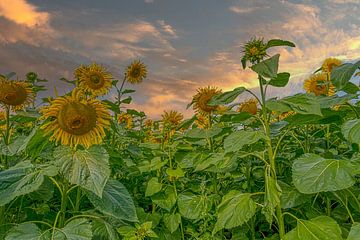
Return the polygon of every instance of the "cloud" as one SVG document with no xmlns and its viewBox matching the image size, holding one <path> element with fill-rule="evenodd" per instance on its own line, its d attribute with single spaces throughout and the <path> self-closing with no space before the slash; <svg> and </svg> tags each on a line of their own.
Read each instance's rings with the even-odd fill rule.
<svg viewBox="0 0 360 240">
<path fill-rule="evenodd" d="M 36 7 L 25 0 L 0 0 L 0 15 L 9 20 L 21 25 L 24 25 L 28 27 L 33 28 L 47 24 L 49 20 L 49 13 L 43 12 L 38 11 Z"/>
<path fill-rule="evenodd" d="M 228 9 L 231 11 L 237 14 L 244 14 L 251 13 L 257 10 L 265 8 L 269 8 L 268 6 L 264 7 L 244 7 L 246 8 L 242 7 L 236 6 L 232 6 Z"/>
<path fill-rule="evenodd" d="M 165 23 L 165 21 L 163 20 L 158 20 L 157 22 L 160 26 L 162 31 L 168 34 L 170 34 L 168 35 L 174 38 L 177 38 L 178 37 L 176 32 L 174 28 L 170 25 Z"/>
</svg>

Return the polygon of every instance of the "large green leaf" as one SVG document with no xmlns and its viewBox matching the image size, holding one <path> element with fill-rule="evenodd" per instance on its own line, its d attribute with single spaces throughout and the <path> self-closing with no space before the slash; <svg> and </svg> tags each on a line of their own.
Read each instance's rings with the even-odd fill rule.
<svg viewBox="0 0 360 240">
<path fill-rule="evenodd" d="M 32 223 L 22 223 L 11 229 L 8 233 L 5 239 L 6 240 L 25 240 L 23 239 L 30 240 L 49 240 L 50 238 L 50 232 L 47 233 L 49 234 L 42 234 L 42 231 L 38 228 L 36 224 Z"/>
<path fill-rule="evenodd" d="M 271 176 L 270 171 L 271 171 L 270 166 L 266 166 L 265 179 L 265 188 L 264 205 L 262 209 L 262 212 L 265 216 L 270 225 L 272 224 L 274 212 L 276 207 L 281 204 L 280 203 L 281 189 L 274 178 Z"/>
<path fill-rule="evenodd" d="M 257 142 L 262 139 L 266 138 L 265 134 L 261 131 L 254 131 L 243 130 L 235 132 L 234 132 L 227 137 L 224 142 L 224 148 L 226 153 L 231 152 L 235 152 L 241 150 L 243 146 Z"/>
<path fill-rule="evenodd" d="M 162 188 L 162 184 L 158 182 L 158 178 L 156 177 L 154 177 L 150 179 L 147 185 L 146 191 L 145 194 L 146 197 L 151 196 L 159 192 Z"/>
<path fill-rule="evenodd" d="M 349 234 L 347 240 L 360 240 L 360 223 L 354 223 L 353 226 L 352 226 Z"/>
<path fill-rule="evenodd" d="M 283 98 L 279 100 L 276 100 L 272 99 L 267 101 L 266 103 L 266 107 L 271 110 L 279 112 L 284 112 L 293 111 L 297 113 L 303 114 L 307 114 L 322 115 L 320 103 L 318 102 L 316 97 L 314 96 L 303 94 L 297 94 L 295 95 Z"/>
<path fill-rule="evenodd" d="M 251 69 L 260 75 L 265 78 L 276 78 L 277 76 L 279 60 L 280 54 L 277 54 L 273 56 L 272 57 L 252 66 Z"/>
<path fill-rule="evenodd" d="M 222 128 L 220 128 L 215 126 L 209 129 L 205 129 L 197 128 L 191 129 L 186 132 L 185 136 L 189 138 L 200 139 L 204 139 L 214 137 L 222 132 Z"/>
<path fill-rule="evenodd" d="M 320 216 L 309 220 L 305 220 L 297 219 L 297 227 L 285 235 L 285 240 L 343 240 L 341 233 L 341 230 L 339 226 L 336 221 L 329 217 L 325 216 Z"/>
<path fill-rule="evenodd" d="M 342 132 L 344 136 L 349 142 L 354 143 L 360 144 L 360 119 L 353 119 L 355 120 L 350 120 L 344 123 L 342 127 Z"/>
<path fill-rule="evenodd" d="M 242 225 L 253 217 L 256 211 L 256 204 L 251 198 L 251 194 L 247 193 L 242 193 L 238 191 L 233 190 L 228 193 L 223 197 L 222 201 L 218 207 L 218 219 L 213 231 L 213 235 L 220 230 L 224 228 L 227 229 L 233 228 Z"/>
<path fill-rule="evenodd" d="M 266 48 L 274 47 L 279 46 L 284 46 L 295 47 L 295 44 L 289 41 L 278 39 L 272 39 L 268 41 L 266 45 Z"/>
<path fill-rule="evenodd" d="M 160 192 L 152 196 L 151 198 L 153 202 L 162 208 L 168 210 L 169 212 L 174 205 L 175 205 L 176 201 L 176 195 L 173 187 L 169 186 L 166 189 L 165 187 L 165 191 Z"/>
<path fill-rule="evenodd" d="M 38 189 L 42 184 L 44 180 L 44 175 L 53 176 L 57 174 L 57 170 L 55 166 L 44 165 L 40 165 L 36 167 L 28 161 L 24 161 L 14 166 L 7 170 L 0 172 L 0 207 L 8 203 L 15 198 L 19 196 L 27 194 L 33 192 Z"/>
<path fill-rule="evenodd" d="M 70 183 L 78 185 L 86 189 L 95 193 L 100 197 L 102 196 L 102 193 L 106 183 L 110 175 L 110 170 L 108 161 L 109 157 L 105 149 L 99 146 L 94 146 L 89 149 L 73 151 L 70 147 L 59 147 L 55 150 L 54 155 L 61 172 L 64 176 Z"/>
<path fill-rule="evenodd" d="M 284 72 L 280 73 L 278 73 L 276 77 L 271 79 L 269 82 L 269 86 L 270 85 L 277 87 L 285 87 L 287 84 L 290 78 L 290 73 Z"/>
<path fill-rule="evenodd" d="M 294 161 L 292 168 L 293 176 L 293 181 L 296 188 L 302 193 L 309 194 L 328 191 L 335 191 L 347 188 L 352 186 L 355 182 L 352 175 L 352 165 L 350 162 L 343 160 L 325 159 L 315 154 L 305 154 Z"/>
<path fill-rule="evenodd" d="M 190 219 L 199 219 L 203 218 L 207 216 L 208 210 L 208 200 L 205 196 L 192 194 L 193 193 L 183 193 L 178 196 L 178 205 L 180 214 L 184 217 Z"/>
<path fill-rule="evenodd" d="M 87 195 L 92 204 L 101 212 L 115 218 L 129 221 L 134 222 L 138 220 L 137 218 L 135 206 L 133 201 L 129 193 L 125 187 L 119 181 L 115 180 L 109 179 L 104 188 L 101 198 L 92 192 L 87 191 Z"/>
<path fill-rule="evenodd" d="M 178 228 L 180 223 L 181 223 L 181 215 L 179 213 L 175 213 L 173 214 L 165 214 L 163 218 L 164 223 L 167 228 L 168 228 L 171 233 L 175 232 Z"/>
<path fill-rule="evenodd" d="M 280 199 L 281 199 L 281 207 L 284 209 L 292 208 L 300 205 L 310 200 L 312 195 L 308 195 L 300 193 L 296 188 L 287 184 L 283 182 L 279 181 L 279 185 L 281 186 L 282 192 Z"/>
<path fill-rule="evenodd" d="M 93 239 L 100 240 L 117 240 L 120 238 L 119 237 L 113 225 L 106 221 L 102 219 L 94 219 L 91 224 L 92 225 Z"/>
<path fill-rule="evenodd" d="M 352 76 L 353 76 L 355 72 L 360 66 L 360 61 L 357 62 L 353 64 L 351 63 L 346 63 L 338 67 L 336 67 L 332 70 L 331 75 L 331 80 L 335 87 L 340 90 L 345 87 L 350 80 Z"/>
<path fill-rule="evenodd" d="M 65 225 L 65 227 L 55 232 L 54 239 L 59 240 L 91 240 L 92 238 L 92 231 L 90 221 L 84 218 L 79 218 L 71 221 Z"/>
<path fill-rule="evenodd" d="M 238 87 L 231 91 L 228 91 L 218 95 L 216 95 L 209 101 L 208 105 L 216 106 L 217 105 L 223 105 L 228 104 L 232 102 L 241 94 L 245 91 L 246 91 L 246 88 L 242 87 Z"/>
</svg>

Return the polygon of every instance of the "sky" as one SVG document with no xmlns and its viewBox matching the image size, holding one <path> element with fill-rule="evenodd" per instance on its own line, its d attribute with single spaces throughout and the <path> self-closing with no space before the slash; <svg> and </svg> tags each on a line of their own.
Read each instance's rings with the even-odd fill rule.
<svg viewBox="0 0 360 240">
<path fill-rule="evenodd" d="M 190 102 L 198 87 L 216 86 L 225 91 L 241 86 L 252 89 L 257 87 L 257 76 L 249 70 L 243 70 L 241 66 L 242 47 L 251 37 L 263 37 L 265 41 L 276 37 L 296 43 L 296 48 L 278 47 L 273 49 L 270 54 L 280 53 L 280 71 L 288 71 L 291 75 L 290 84 L 284 89 L 270 89 L 270 95 L 281 97 L 303 91 L 302 82 L 329 57 L 336 57 L 347 63 L 360 59 L 360 0 L 311 0 L 298 1 L 272 0 L 113 0 L 0 0 L 0 73 L 16 72 L 19 79 L 23 79 L 28 71 L 34 71 L 42 78 L 49 79 L 47 95 L 54 95 L 53 86 L 57 88 L 59 94 L 65 94 L 70 87 L 58 79 L 62 77 L 73 79 L 74 69 L 80 65 L 96 62 L 105 66 L 112 72 L 115 78 L 122 78 L 125 68 L 135 59 L 140 59 L 148 66 L 148 77 L 139 85 L 125 85 L 136 90 L 132 104 L 128 107 L 143 111 L 151 117 L 157 118 L 166 110 L 178 110 L 188 117 L 193 114 L 192 110 L 186 110 L 186 105 Z M 112 99 L 114 94 L 110 93 L 107 97 Z"/>
</svg>

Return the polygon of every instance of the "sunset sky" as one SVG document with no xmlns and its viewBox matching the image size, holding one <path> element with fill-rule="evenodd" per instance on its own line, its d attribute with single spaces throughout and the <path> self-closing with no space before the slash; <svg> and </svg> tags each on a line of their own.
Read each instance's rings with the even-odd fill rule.
<svg viewBox="0 0 360 240">
<path fill-rule="evenodd" d="M 279 38 L 292 41 L 296 44 L 296 48 L 276 48 L 271 53 L 280 52 L 280 70 L 290 72 L 292 77 L 286 90 L 274 89 L 270 92 L 274 96 L 282 96 L 302 91 L 302 81 L 308 77 L 310 73 L 319 67 L 326 57 L 337 57 L 346 62 L 360 59 L 360 0 L 336 0 L 296 1 L 274 0 L 253 1 L 249 0 L 81 0 L 0 0 L 0 73 L 16 72 L 20 80 L 28 71 L 36 71 L 41 78 L 48 78 L 49 94 L 53 94 L 53 85 L 57 86 L 60 94 L 65 94 L 68 86 L 58 79 L 62 77 L 72 79 L 74 68 L 81 64 L 87 64 L 94 61 L 107 67 L 119 79 L 123 74 L 125 67 L 134 59 L 140 58 L 148 67 L 149 74 L 142 84 L 128 87 L 136 89 L 131 107 L 144 111 L 149 115 L 156 118 L 165 110 L 177 109 L 189 117 L 193 112 L 184 110 L 198 87 L 209 85 L 221 87 L 224 91 L 240 86 L 251 88 L 255 87 L 257 83 L 255 74 L 241 68 L 242 45 L 252 37 Z"/>
</svg>

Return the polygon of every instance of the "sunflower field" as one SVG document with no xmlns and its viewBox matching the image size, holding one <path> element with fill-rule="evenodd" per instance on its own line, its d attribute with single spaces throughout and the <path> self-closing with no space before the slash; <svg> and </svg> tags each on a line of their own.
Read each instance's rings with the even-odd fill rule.
<svg viewBox="0 0 360 240">
<path fill-rule="evenodd" d="M 276 39 L 266 41 L 254 38 L 245 44 L 239 58 L 244 69 L 249 68 L 257 74 L 258 88 L 254 91 L 241 86 L 226 92 L 212 85 L 198 88 L 187 108 L 194 109 L 194 116 L 187 120 L 177 111 L 165 111 L 160 120 L 150 119 L 145 113 L 128 107 L 135 91 L 126 86 L 145 82 L 149 68 L 140 60 L 135 60 L 124 70 L 123 79 L 116 79 L 104 66 L 94 63 L 78 66 L 72 80 L 64 79 L 70 86 L 68 94 L 39 99 L 39 93 L 46 90 L 42 79 L 35 73 L 29 72 L 23 81 L 14 80 L 16 74 L 0 75 L 0 239 L 11 240 L 120 240 L 221 240 L 225 239 L 240 240 L 360 240 L 360 110 L 358 81 L 360 61 L 343 62 L 334 58 L 327 58 L 310 77 L 304 80 L 304 92 L 282 98 L 271 98 L 268 93 L 269 88 L 284 88 L 290 80 L 290 73 L 278 71 L 280 54 L 269 56 L 269 49 L 274 47 L 295 48 L 292 42 Z M 110 92 L 116 95 L 115 99 L 106 98 Z M 246 95 L 251 97 L 239 103 Z"/>
</svg>

